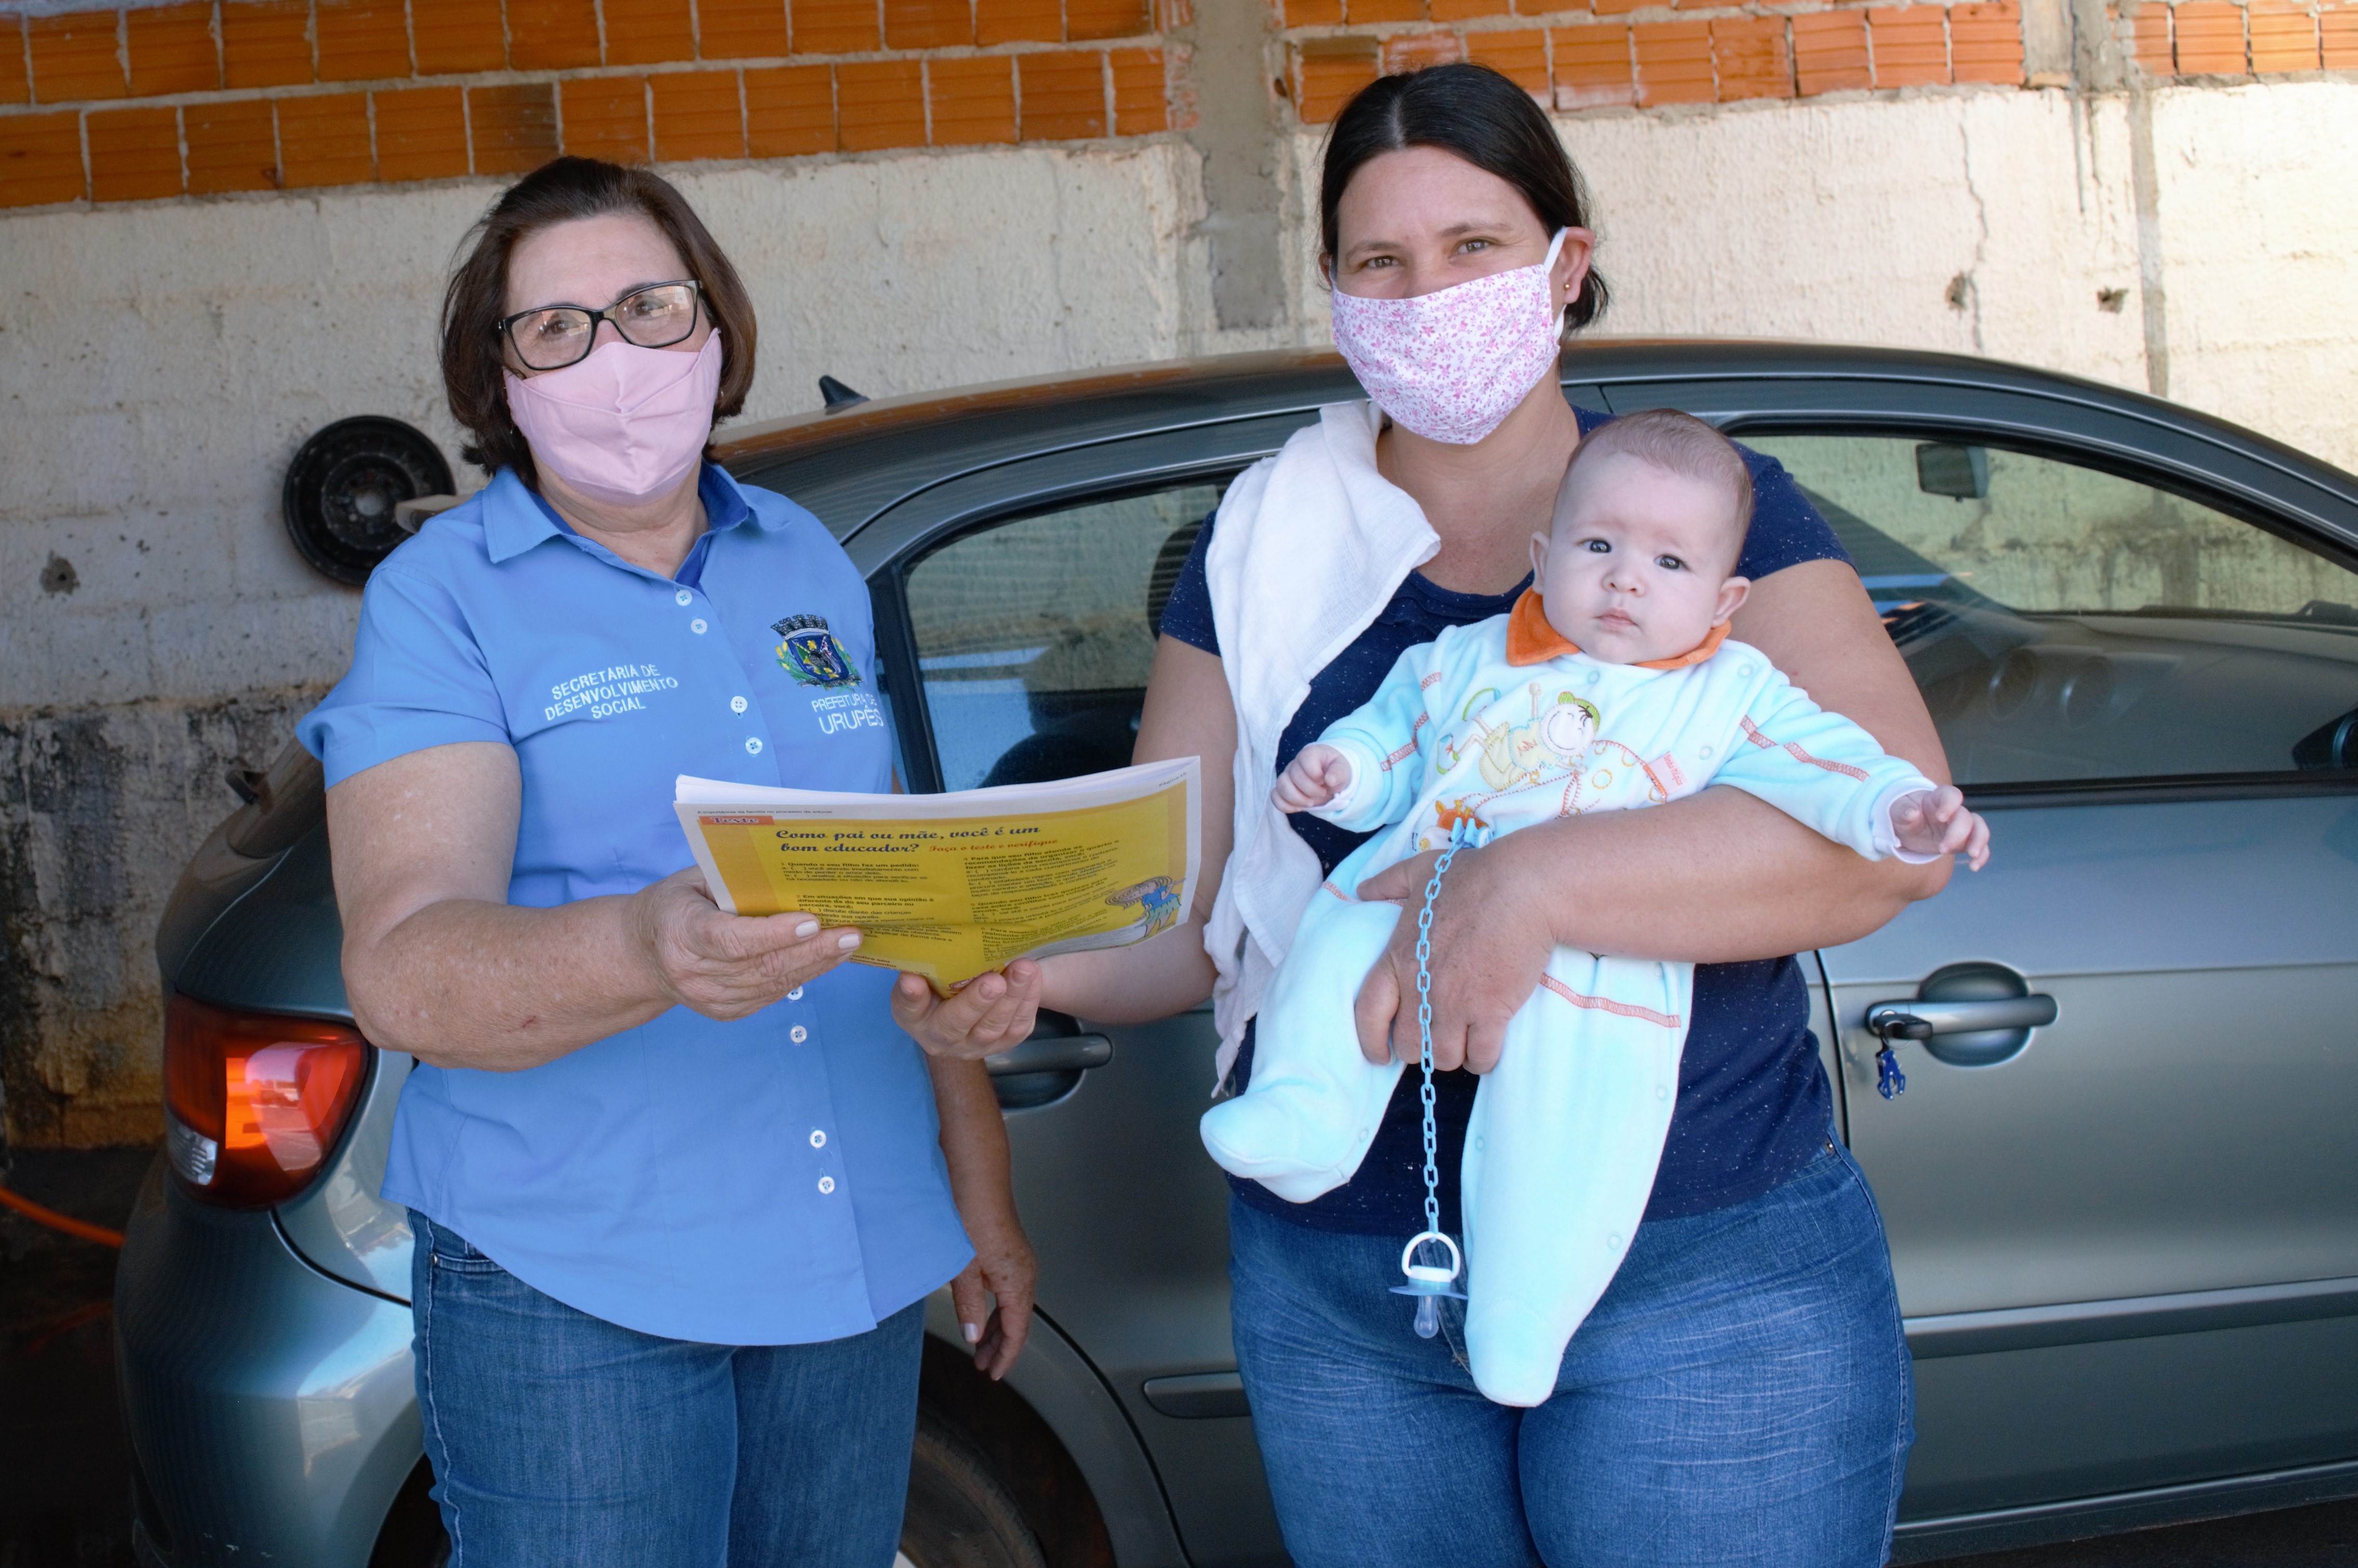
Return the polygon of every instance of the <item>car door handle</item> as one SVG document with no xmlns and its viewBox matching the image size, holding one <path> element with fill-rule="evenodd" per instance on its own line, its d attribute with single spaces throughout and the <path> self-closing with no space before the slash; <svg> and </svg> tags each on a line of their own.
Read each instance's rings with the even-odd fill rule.
<svg viewBox="0 0 2358 1568">
<path fill-rule="evenodd" d="M 2050 995 L 2034 994 L 2026 996 L 1981 1000 L 1940 1000 L 1911 999 L 1871 1003 L 1864 1018 L 1866 1030 L 1879 1038 L 1921 1040 L 1946 1034 L 2036 1028 L 2053 1024 L 2058 1014 L 2057 1003 Z"/>
<path fill-rule="evenodd" d="M 1082 1033 L 1078 1034 L 1029 1038 L 1009 1051 L 984 1058 L 989 1075 L 995 1077 L 1038 1073 L 1058 1073 L 1093 1069 L 1109 1064 L 1113 1057 L 1112 1042 L 1103 1034 Z"/>
<path fill-rule="evenodd" d="M 1251 1413 L 1239 1374 L 1234 1370 L 1160 1377 L 1144 1380 L 1141 1391 L 1151 1406 L 1166 1416 L 1185 1420 L 1248 1416 Z"/>
</svg>

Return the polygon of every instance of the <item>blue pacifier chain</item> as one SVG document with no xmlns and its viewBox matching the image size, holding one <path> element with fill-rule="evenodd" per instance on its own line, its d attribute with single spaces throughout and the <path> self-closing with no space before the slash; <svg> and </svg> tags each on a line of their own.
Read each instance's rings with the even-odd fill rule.
<svg viewBox="0 0 2358 1568">
<path fill-rule="evenodd" d="M 1449 845 L 1437 860 L 1419 914 L 1417 947 L 1421 1065 L 1425 1229 L 1409 1239 L 1401 1256 L 1401 1268 L 1409 1282 L 1390 1292 L 1418 1298 L 1414 1327 L 1418 1336 L 1430 1339 L 1439 1332 L 1439 1299 L 1467 1299 L 1454 1284 L 1463 1271 L 1463 1256 L 1455 1241 L 1439 1229 L 1437 1186 L 1437 1139 L 1430 991 L 1431 924 L 1443 877 L 1458 849 L 1473 840 L 1463 819 L 1453 825 Z M 1448 1265 L 1417 1262 L 1418 1249 L 1430 1242 L 1447 1249 Z"/>
</svg>

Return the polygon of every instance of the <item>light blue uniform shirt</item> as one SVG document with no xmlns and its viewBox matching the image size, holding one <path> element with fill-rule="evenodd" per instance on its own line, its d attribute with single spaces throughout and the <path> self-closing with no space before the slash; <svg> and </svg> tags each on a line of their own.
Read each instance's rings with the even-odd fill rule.
<svg viewBox="0 0 2358 1568">
<path fill-rule="evenodd" d="M 417 1065 L 403 1087 L 383 1194 L 459 1232 L 519 1278 L 569 1305 L 644 1333 L 719 1344 L 806 1343 L 860 1334 L 953 1277 L 972 1255 L 951 1198 L 929 1078 L 920 1050 L 888 1015 L 889 971 L 847 964 L 745 1021 L 719 1023 L 681 1008 L 534 1068 L 506 1074 Z M 796 504 L 706 468 L 699 486 L 710 524 L 688 585 L 637 568 L 568 529 L 511 472 L 427 524 L 377 568 L 366 589 L 352 669 L 298 730 L 332 785 L 382 762 L 426 748 L 477 740 L 513 746 L 522 773 L 522 810 L 508 899 L 528 908 L 632 892 L 692 863 L 671 803 L 679 773 L 762 784 L 879 792 L 891 788 L 891 746 L 879 698 L 868 587 L 822 525 Z"/>
</svg>

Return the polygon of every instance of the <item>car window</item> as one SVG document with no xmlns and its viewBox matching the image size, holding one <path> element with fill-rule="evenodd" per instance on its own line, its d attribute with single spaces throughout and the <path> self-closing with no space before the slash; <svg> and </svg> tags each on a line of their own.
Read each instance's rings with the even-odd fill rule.
<svg viewBox="0 0 2358 1568">
<path fill-rule="evenodd" d="M 905 572 L 905 600 L 945 789 L 1032 783 L 1129 765 L 1163 602 L 1203 522 L 1218 503 L 1222 482 L 1200 481 L 1016 517 L 960 535 L 915 558 Z"/>
<path fill-rule="evenodd" d="M 1747 443 L 1780 459 L 1841 535 L 1922 690 L 1960 783 L 1970 785 L 2288 773 L 2358 767 L 2358 575 L 2308 548 L 2177 493 L 2069 461 L 1996 448 L 1872 434 L 1746 436 Z"/>
</svg>

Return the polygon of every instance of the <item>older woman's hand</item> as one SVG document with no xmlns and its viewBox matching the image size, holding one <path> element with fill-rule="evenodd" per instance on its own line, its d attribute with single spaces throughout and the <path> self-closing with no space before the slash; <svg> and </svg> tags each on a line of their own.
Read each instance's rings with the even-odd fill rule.
<svg viewBox="0 0 2358 1568">
<path fill-rule="evenodd" d="M 976 1368 L 998 1381 L 1012 1369 L 1027 1340 L 1033 1314 L 1038 1267 L 1035 1256 L 1010 1203 L 989 1216 L 979 1215 L 961 1204 L 961 1217 L 977 1256 L 950 1283 L 952 1298 L 964 1333 L 973 1349 Z"/>
<path fill-rule="evenodd" d="M 716 1020 L 732 1021 L 751 1015 L 845 961 L 860 946 L 860 934 L 849 928 L 824 928 L 816 917 L 797 912 L 764 916 L 740 916 L 719 910 L 708 892 L 701 871 L 691 866 L 645 888 L 633 896 L 636 935 L 661 989 L 673 1002 Z"/>
<path fill-rule="evenodd" d="M 891 1010 L 895 1022 L 930 1054 L 945 1058 L 976 1059 L 998 1054 L 1023 1041 L 1032 1032 L 1040 1002 L 1043 971 L 1039 963 L 1019 958 L 1001 972 L 985 973 L 946 1000 L 936 996 L 923 977 L 903 973 L 892 992 Z"/>
</svg>

